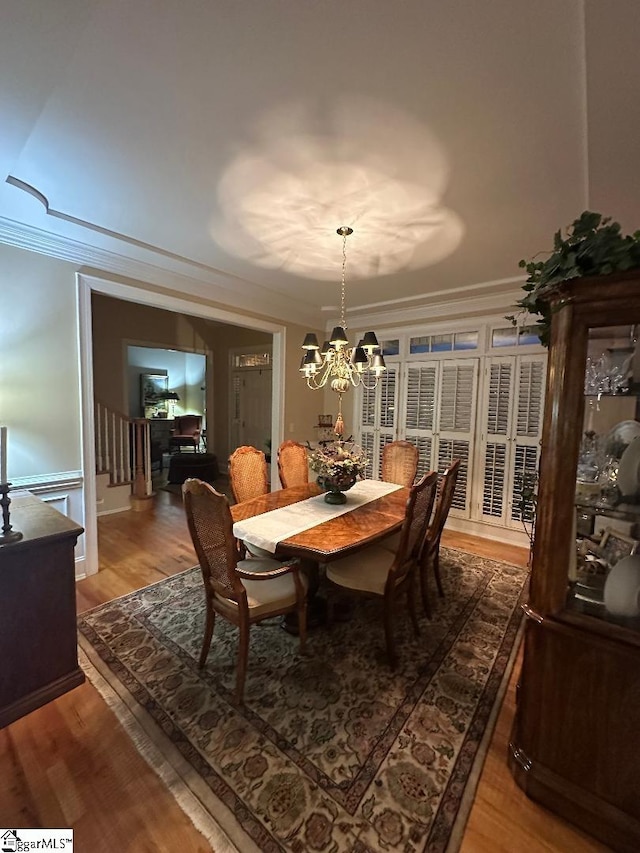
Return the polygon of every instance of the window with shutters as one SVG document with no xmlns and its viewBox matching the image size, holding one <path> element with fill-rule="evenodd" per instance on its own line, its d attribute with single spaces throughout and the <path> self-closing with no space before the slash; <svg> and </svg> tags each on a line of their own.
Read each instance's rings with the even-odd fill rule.
<svg viewBox="0 0 640 853">
<path fill-rule="evenodd" d="M 536 475 L 539 457 L 539 446 L 542 424 L 545 378 L 545 355 L 507 356 L 487 359 L 485 374 L 484 428 L 482 434 L 482 494 L 480 500 L 480 509 L 483 520 L 511 527 L 520 527 L 523 486 L 528 485 Z"/>
<path fill-rule="evenodd" d="M 488 327 L 477 331 L 407 336 L 405 361 L 390 364 L 376 390 L 359 389 L 357 400 L 358 411 L 357 438 L 372 460 L 367 476 L 379 477 L 382 448 L 390 441 L 405 439 L 413 443 L 419 450 L 418 478 L 432 469 L 442 473 L 455 458 L 462 460 L 450 516 L 521 530 L 522 488 L 531 482 L 531 472 L 537 472 L 546 378 L 546 354 L 518 351 L 506 354 L 502 348 L 496 354 L 464 353 L 463 349 L 480 350 L 485 341 L 506 348 L 507 330 Z M 532 343 L 529 337 L 509 339 L 513 347 Z"/>
<path fill-rule="evenodd" d="M 378 479 L 381 468 L 381 456 L 384 445 L 397 439 L 397 386 L 399 371 L 398 365 L 388 364 L 375 389 L 366 389 L 361 386 L 359 390 L 359 414 L 356 432 L 357 440 L 366 451 L 371 462 L 366 475 Z"/>
<path fill-rule="evenodd" d="M 416 445 L 419 451 L 418 476 L 436 468 L 442 474 L 454 458 L 460 458 L 461 462 L 452 508 L 453 513 L 468 516 L 470 508 L 470 465 L 473 458 L 473 448 L 476 414 L 478 359 L 443 359 L 426 362 L 409 362 L 406 366 L 402 397 L 405 411 L 400 431 L 402 436 Z"/>
</svg>

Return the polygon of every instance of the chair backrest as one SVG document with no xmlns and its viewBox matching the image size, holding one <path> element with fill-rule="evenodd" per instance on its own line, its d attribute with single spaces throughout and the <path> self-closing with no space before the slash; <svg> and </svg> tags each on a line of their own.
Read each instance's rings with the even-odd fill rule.
<svg viewBox="0 0 640 853">
<path fill-rule="evenodd" d="M 269 492 L 269 484 L 268 471 L 265 454 L 261 451 L 252 446 L 240 446 L 229 456 L 229 475 L 231 488 L 236 502 L 240 503 L 265 494 Z"/>
<path fill-rule="evenodd" d="M 381 480 L 393 483 L 406 487 L 411 487 L 414 483 L 417 470 L 419 454 L 418 448 L 409 441 L 399 440 L 385 444 L 382 453 Z"/>
<path fill-rule="evenodd" d="M 208 592 L 214 591 L 222 596 L 240 602 L 246 594 L 235 569 L 239 557 L 232 530 L 232 520 L 227 499 L 207 483 L 197 479 L 187 479 L 182 488 L 188 527 L 201 569 L 205 586 Z"/>
<path fill-rule="evenodd" d="M 427 537 L 430 548 L 439 544 L 440 538 L 447 519 L 452 502 L 458 477 L 460 463 L 460 459 L 454 459 L 448 468 L 446 469 L 441 478 L 433 519 L 427 531 Z"/>
<path fill-rule="evenodd" d="M 197 437 L 200 433 L 201 430 L 202 416 L 199 415 L 187 414 L 175 418 L 175 435 L 184 436 L 190 436 Z"/>
<path fill-rule="evenodd" d="M 436 496 L 438 479 L 436 471 L 432 471 L 426 474 L 412 487 L 407 501 L 404 520 L 400 536 L 400 540 L 390 575 L 392 582 L 396 583 L 403 578 L 416 562 L 421 550 Z"/>
<path fill-rule="evenodd" d="M 304 485 L 309 482 L 309 472 L 307 450 L 303 444 L 290 440 L 286 440 L 279 446 L 277 455 L 278 463 L 278 471 L 282 488 L 289 488 L 295 486 Z"/>
</svg>

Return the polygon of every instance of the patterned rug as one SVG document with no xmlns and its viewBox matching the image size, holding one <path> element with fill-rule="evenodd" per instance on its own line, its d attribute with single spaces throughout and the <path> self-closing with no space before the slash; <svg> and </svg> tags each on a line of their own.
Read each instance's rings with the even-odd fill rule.
<svg viewBox="0 0 640 853">
<path fill-rule="evenodd" d="M 458 848 L 479 773 L 517 645 L 526 570 L 450 549 L 441 549 L 441 567 L 446 597 L 435 601 L 432 621 L 422 617 L 420 638 L 415 639 L 406 614 L 398 612 L 396 634 L 400 663 L 395 673 L 386 665 L 380 602 L 359 598 L 349 620 L 310 632 L 306 655 L 299 655 L 298 639 L 283 631 L 276 619 L 252 628 L 244 708 L 232 705 L 238 632 L 218 616 L 206 668 L 199 672 L 197 663 L 203 632 L 204 606 L 200 569 L 193 569 L 96 608 L 78 619 L 83 660 L 88 676 L 122 717 L 142 754 L 154 764 L 199 829 L 205 833 L 215 850 L 368 853 L 375 851 L 452 851 Z"/>
</svg>

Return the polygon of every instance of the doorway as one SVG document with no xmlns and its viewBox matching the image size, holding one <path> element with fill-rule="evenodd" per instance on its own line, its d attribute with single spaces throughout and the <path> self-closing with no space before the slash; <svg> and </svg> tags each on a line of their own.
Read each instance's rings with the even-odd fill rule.
<svg viewBox="0 0 640 853">
<path fill-rule="evenodd" d="M 80 357 L 83 439 L 83 491 L 86 550 L 86 575 L 98 572 L 97 513 L 96 502 L 96 452 L 95 445 L 93 331 L 92 326 L 92 294 L 100 294 L 130 303 L 132 313 L 136 305 L 162 309 L 173 314 L 215 321 L 227 327 L 230 338 L 237 338 L 243 329 L 264 332 L 271 336 L 272 345 L 271 396 L 270 406 L 271 420 L 269 434 L 278 442 L 283 434 L 284 395 L 284 348 L 285 326 L 245 316 L 241 314 L 143 288 L 77 273 Z M 120 341 L 113 351 L 113 364 L 119 358 L 124 347 Z M 114 407 L 122 410 L 123 392 L 120 385 Z M 113 370 L 107 357 L 105 370 L 112 376 L 125 374 Z M 206 382 L 207 389 L 213 391 L 213 383 Z M 225 417 L 224 432 L 228 422 Z"/>
<path fill-rule="evenodd" d="M 230 420 L 229 431 L 231 443 L 231 450 L 243 445 L 250 445 L 270 456 L 271 450 L 272 385 L 271 347 L 234 349 L 230 354 Z"/>
</svg>

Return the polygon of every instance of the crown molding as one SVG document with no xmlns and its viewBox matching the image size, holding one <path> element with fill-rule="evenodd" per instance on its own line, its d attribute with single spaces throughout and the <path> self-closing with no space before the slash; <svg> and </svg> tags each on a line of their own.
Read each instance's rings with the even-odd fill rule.
<svg viewBox="0 0 640 853">
<path fill-rule="evenodd" d="M 97 271 L 174 291 L 182 297 L 193 297 L 255 315 L 261 315 L 282 322 L 294 323 L 306 327 L 319 327 L 321 323 L 317 314 L 291 299 L 245 280 L 215 272 L 203 274 L 202 270 L 185 260 L 162 258 L 162 264 L 135 258 L 9 219 L 0 216 L 0 243 L 46 255 Z M 152 250 L 144 250 L 152 255 Z"/>
<path fill-rule="evenodd" d="M 237 310 L 241 314 L 259 316 L 308 328 L 333 328 L 338 318 L 320 318 L 317 313 L 303 308 L 292 300 L 260 286 L 220 274 L 196 275 L 188 262 L 162 258 L 166 265 L 162 266 L 78 241 L 74 239 L 5 218 L 0 216 L 0 242 L 72 263 L 88 273 L 94 271 L 128 279 L 130 284 L 137 282 L 173 291 L 188 302 L 190 298 Z M 444 291 L 360 306 L 347 312 L 350 327 L 380 327 L 456 317 L 509 313 L 520 294 L 520 279 L 504 279 L 455 289 L 455 297 L 451 298 L 452 291 Z M 491 290 L 491 294 L 473 293 L 479 290 Z"/>
<path fill-rule="evenodd" d="M 347 317 L 350 328 L 380 328 L 392 326 L 404 326 L 415 322 L 423 324 L 450 318 L 461 319 L 479 317 L 488 318 L 514 312 L 514 304 L 521 294 L 520 288 L 511 283 L 504 286 L 504 290 L 497 293 L 482 294 L 467 296 L 460 294 L 456 299 L 445 299 L 438 301 L 425 301 L 420 305 L 403 306 L 393 310 L 387 308 L 376 311 L 349 311 Z M 326 322 L 326 328 L 330 330 L 335 324 L 332 320 Z"/>
</svg>

